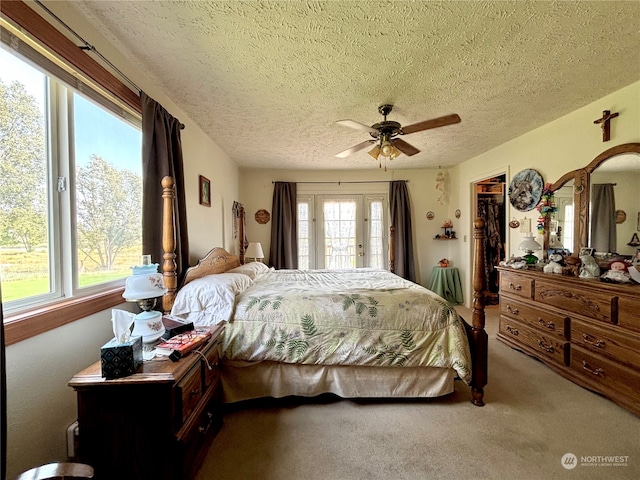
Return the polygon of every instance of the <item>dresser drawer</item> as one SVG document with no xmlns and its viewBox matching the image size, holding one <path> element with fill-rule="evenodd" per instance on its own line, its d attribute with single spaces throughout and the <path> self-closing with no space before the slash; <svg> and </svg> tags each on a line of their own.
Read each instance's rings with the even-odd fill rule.
<svg viewBox="0 0 640 480">
<path fill-rule="evenodd" d="M 611 358 L 617 362 L 621 362 L 633 368 L 640 369 L 640 335 L 635 335 L 630 332 L 622 333 L 615 331 L 617 327 L 605 328 L 583 322 L 575 319 L 572 323 L 571 340 L 573 344 L 578 345 L 586 349 Z"/>
<path fill-rule="evenodd" d="M 180 381 L 177 385 L 182 408 L 181 425 L 188 420 L 197 405 L 201 399 L 203 394 L 202 381 L 202 370 L 200 362 L 197 362 Z M 178 420 L 181 418 L 178 415 Z"/>
<path fill-rule="evenodd" d="M 619 303 L 618 325 L 627 328 L 640 332 L 640 286 L 636 285 L 635 287 L 637 291 L 635 296 L 620 296 L 618 301 Z"/>
<path fill-rule="evenodd" d="M 220 398 L 221 396 L 215 393 L 207 402 L 204 408 L 188 422 L 184 429 L 178 436 L 179 448 L 181 449 L 185 459 L 184 464 L 185 470 L 182 474 L 182 478 L 194 478 L 197 471 L 206 456 L 208 448 L 216 433 L 220 430 L 222 423 L 222 412 Z"/>
<path fill-rule="evenodd" d="M 585 378 L 588 382 L 600 385 L 608 390 L 614 390 L 621 393 L 625 397 L 640 402 L 640 373 L 635 369 L 631 369 L 619 364 L 614 363 L 598 355 L 574 346 L 571 351 L 571 370 L 578 374 L 581 378 Z M 610 392 L 607 392 L 615 401 L 615 395 L 611 395 Z"/>
<path fill-rule="evenodd" d="M 550 335 L 511 319 L 505 316 L 501 315 L 500 320 L 499 330 L 502 335 L 530 348 L 561 365 L 568 365 L 569 355 L 569 343 L 552 334 Z"/>
<path fill-rule="evenodd" d="M 535 300 L 543 304 L 550 305 L 604 322 L 613 323 L 617 323 L 617 296 L 607 293 L 599 293 L 594 291 L 577 289 L 575 286 L 563 287 L 554 283 L 546 282 L 543 280 L 536 280 Z"/>
<path fill-rule="evenodd" d="M 500 274 L 500 293 L 508 293 L 529 299 L 533 298 L 534 282 L 533 278 L 527 278 L 514 273 L 511 273 L 502 271 Z"/>
<path fill-rule="evenodd" d="M 525 303 L 521 302 L 509 297 L 503 297 L 500 302 L 500 308 L 501 314 L 518 320 L 529 326 L 537 327 L 547 332 L 552 335 L 565 339 L 569 339 L 569 318 L 570 317 L 548 312 L 537 307 L 533 307 Z"/>
</svg>

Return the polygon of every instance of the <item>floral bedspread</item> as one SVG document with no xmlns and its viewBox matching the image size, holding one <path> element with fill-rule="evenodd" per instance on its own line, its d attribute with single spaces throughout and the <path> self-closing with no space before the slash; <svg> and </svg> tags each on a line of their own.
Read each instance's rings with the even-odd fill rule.
<svg viewBox="0 0 640 480">
<path fill-rule="evenodd" d="M 468 342 L 463 322 L 449 303 L 426 288 L 405 280 L 387 271 L 370 269 L 340 270 L 272 270 L 257 278 L 254 284 L 238 296 L 233 317 L 226 327 L 223 344 L 223 357 L 233 360 L 283 362 L 309 364 L 407 367 L 422 366 L 451 367 L 466 384 L 471 381 L 471 359 Z"/>
</svg>

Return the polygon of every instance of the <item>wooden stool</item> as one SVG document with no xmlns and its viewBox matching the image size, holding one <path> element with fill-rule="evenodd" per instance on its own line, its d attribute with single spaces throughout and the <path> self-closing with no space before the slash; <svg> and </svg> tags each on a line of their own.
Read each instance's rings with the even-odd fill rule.
<svg viewBox="0 0 640 480">
<path fill-rule="evenodd" d="M 94 468 L 88 465 L 80 463 L 50 463 L 30 470 L 19 475 L 15 480 L 41 480 L 64 479 L 89 479 L 94 477 Z"/>
</svg>

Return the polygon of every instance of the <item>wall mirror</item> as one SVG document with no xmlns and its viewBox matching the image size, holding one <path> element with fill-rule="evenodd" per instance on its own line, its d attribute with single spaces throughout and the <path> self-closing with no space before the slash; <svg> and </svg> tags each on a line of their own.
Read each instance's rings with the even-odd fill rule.
<svg viewBox="0 0 640 480">
<path fill-rule="evenodd" d="M 552 228 L 560 228 L 559 240 L 562 245 L 576 253 L 583 247 L 593 248 L 599 253 L 616 253 L 622 255 L 633 255 L 637 247 L 627 245 L 639 228 L 640 198 L 640 143 L 629 143 L 613 147 L 603 152 L 590 162 L 586 167 L 569 172 L 551 186 L 555 193 L 557 210 L 555 223 L 551 222 L 549 232 L 545 231 L 545 251 L 549 246 L 549 242 L 553 241 Z M 616 224 L 616 209 L 626 212 L 626 220 Z M 572 239 L 566 230 L 573 231 Z M 571 202 L 571 190 L 573 190 L 573 197 Z"/>
</svg>

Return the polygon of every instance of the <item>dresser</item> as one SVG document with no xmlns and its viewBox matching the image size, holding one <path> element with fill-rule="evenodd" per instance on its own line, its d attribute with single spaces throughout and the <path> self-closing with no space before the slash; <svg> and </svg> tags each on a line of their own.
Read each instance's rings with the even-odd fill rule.
<svg viewBox="0 0 640 480">
<path fill-rule="evenodd" d="M 222 421 L 220 376 L 217 368 L 220 338 L 224 326 L 216 326 L 210 341 L 195 352 L 191 352 L 177 362 L 173 362 L 166 358 L 144 362 L 135 375 L 109 380 L 102 378 L 100 361 L 73 376 L 68 384 L 77 391 L 79 436 L 78 443 L 78 460 L 94 467 L 96 479 L 189 479 L 195 476 Z"/>
<path fill-rule="evenodd" d="M 596 391 L 640 416 L 640 285 L 634 284 L 618 285 L 557 274 L 546 274 L 538 270 L 517 270 L 499 266 L 500 280 L 500 315 L 498 339 L 511 347 L 518 349 L 540 360 L 559 374 L 584 387 Z"/>
</svg>

